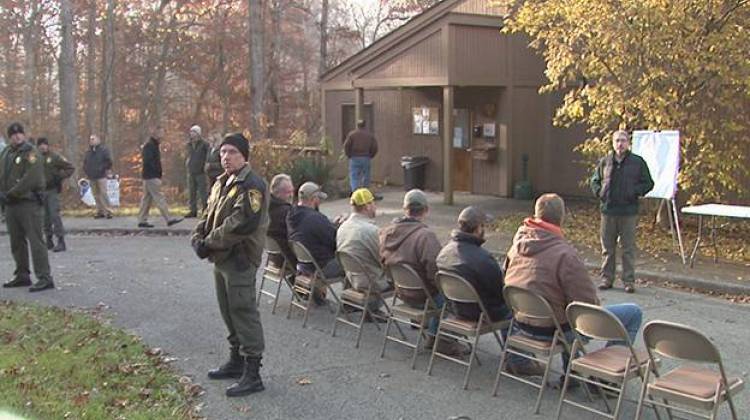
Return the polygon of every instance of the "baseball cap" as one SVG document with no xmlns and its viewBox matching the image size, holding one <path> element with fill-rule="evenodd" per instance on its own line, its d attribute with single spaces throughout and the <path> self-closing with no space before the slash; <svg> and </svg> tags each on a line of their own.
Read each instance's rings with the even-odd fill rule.
<svg viewBox="0 0 750 420">
<path fill-rule="evenodd" d="M 405 194 L 403 202 L 403 208 L 424 208 L 428 207 L 428 202 L 426 194 L 422 191 L 418 189 L 412 189 Z"/>
<path fill-rule="evenodd" d="M 462 210 L 458 217 L 458 223 L 465 226 L 470 229 L 474 229 L 480 225 L 491 221 L 491 218 L 483 211 L 479 208 L 474 206 L 469 206 Z"/>
<path fill-rule="evenodd" d="M 370 203 L 374 202 L 374 196 L 370 190 L 366 188 L 359 188 L 353 192 L 350 199 L 350 204 L 358 206 L 363 206 Z"/>
<path fill-rule="evenodd" d="M 300 199 L 309 199 L 317 197 L 324 201 L 328 197 L 327 194 L 322 191 L 320 186 L 313 182 L 305 182 L 299 187 L 298 194 Z"/>
</svg>

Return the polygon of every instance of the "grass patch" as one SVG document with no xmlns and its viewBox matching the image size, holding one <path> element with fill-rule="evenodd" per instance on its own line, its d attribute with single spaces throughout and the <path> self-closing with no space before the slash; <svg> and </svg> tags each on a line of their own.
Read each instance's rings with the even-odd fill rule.
<svg viewBox="0 0 750 420">
<path fill-rule="evenodd" d="M 597 252 L 601 249 L 599 232 L 600 216 L 598 204 L 589 202 L 566 202 L 567 212 L 563 228 L 567 239 L 576 245 Z M 725 224 L 721 230 L 717 230 L 717 243 L 720 258 L 734 263 L 750 264 L 750 251 L 747 240 L 750 236 L 750 223 L 736 220 Z M 649 212 L 640 216 L 637 234 L 638 251 L 644 252 L 655 258 L 666 261 L 666 256 L 674 256 L 676 250 L 669 231 L 654 224 L 654 212 Z M 513 213 L 494 220 L 494 231 L 513 236 L 524 219 L 530 215 L 523 213 Z M 690 252 L 697 236 L 697 217 L 683 216 L 680 220 L 683 237 L 683 242 L 686 252 Z M 714 257 L 714 247 L 706 246 L 700 249 L 700 255 Z M 702 246 L 710 243 L 710 229 L 704 225 Z"/>
<path fill-rule="evenodd" d="M 185 377 L 179 378 L 157 351 L 144 347 L 139 338 L 103 323 L 89 314 L 23 303 L 0 301 L 0 414 L 5 410 L 30 419 L 191 419 L 197 417 L 192 400 L 202 391 Z"/>
</svg>

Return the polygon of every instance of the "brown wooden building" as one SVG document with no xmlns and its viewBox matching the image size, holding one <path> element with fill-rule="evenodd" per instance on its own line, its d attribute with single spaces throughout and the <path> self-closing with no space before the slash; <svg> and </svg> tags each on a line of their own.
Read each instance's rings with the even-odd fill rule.
<svg viewBox="0 0 750 420">
<path fill-rule="evenodd" d="M 552 191 L 568 195 L 580 195 L 584 192 L 578 183 L 586 176 L 585 168 L 575 162 L 581 158 L 571 149 L 585 137 L 582 129 L 560 129 L 552 125 L 552 119 L 561 95 L 540 95 L 537 90 L 545 83 L 543 60 L 531 50 L 523 37 L 501 34 L 502 10 L 485 0 L 444 0 L 345 61 L 322 76 L 322 104 L 325 135 L 331 139 L 337 154 L 341 152 L 342 141 L 358 119 L 364 119 L 379 141 L 380 152 L 373 162 L 372 175 L 374 180 L 400 185 L 404 178 L 399 158 L 405 155 L 427 156 L 430 160 L 427 170 L 426 189 L 445 191 L 446 202 L 451 203 L 453 190 L 511 197 L 514 183 L 522 179 L 522 154 L 529 155 L 529 178 L 537 192 Z"/>
</svg>

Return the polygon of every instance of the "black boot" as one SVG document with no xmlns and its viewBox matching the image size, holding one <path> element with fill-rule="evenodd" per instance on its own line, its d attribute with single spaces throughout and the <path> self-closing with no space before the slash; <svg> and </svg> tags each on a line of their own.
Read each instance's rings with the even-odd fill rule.
<svg viewBox="0 0 750 420">
<path fill-rule="evenodd" d="M 9 288 L 18 287 L 31 286 L 32 283 L 30 278 L 26 277 L 24 277 L 18 276 L 20 277 L 16 277 L 12 280 L 3 284 L 4 289 L 5 288 Z"/>
<path fill-rule="evenodd" d="M 62 252 L 66 251 L 66 245 L 63 236 L 58 236 L 58 240 L 56 245 L 52 249 L 53 252 Z"/>
<path fill-rule="evenodd" d="M 40 279 L 29 288 L 29 292 L 36 292 L 55 288 L 53 281 L 50 277 L 45 279 Z"/>
<path fill-rule="evenodd" d="M 55 245 L 53 241 L 53 236 L 51 235 L 47 235 L 46 240 L 46 245 L 48 250 L 52 250 L 53 249 Z"/>
<path fill-rule="evenodd" d="M 208 378 L 216 380 L 225 379 L 238 379 L 242 377 L 244 366 L 244 359 L 241 357 L 237 348 L 233 348 L 230 353 L 230 357 L 228 361 L 219 367 L 211 370 L 208 373 Z"/>
<path fill-rule="evenodd" d="M 226 389 L 226 397 L 234 397 L 243 396 L 262 391 L 265 389 L 259 374 L 259 370 L 261 366 L 261 357 L 245 357 L 245 364 L 243 374 L 239 381 Z"/>
</svg>

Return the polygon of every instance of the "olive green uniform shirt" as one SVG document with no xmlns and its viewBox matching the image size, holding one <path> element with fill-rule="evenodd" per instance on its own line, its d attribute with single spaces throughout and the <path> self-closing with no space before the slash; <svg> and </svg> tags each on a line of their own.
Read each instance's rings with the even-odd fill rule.
<svg viewBox="0 0 750 420">
<path fill-rule="evenodd" d="M 38 199 L 36 194 L 45 190 L 45 177 L 43 161 L 36 147 L 27 142 L 17 146 L 11 145 L 6 147 L 0 154 L 0 191 L 6 193 L 9 204 L 24 200 L 30 201 Z"/>
</svg>

